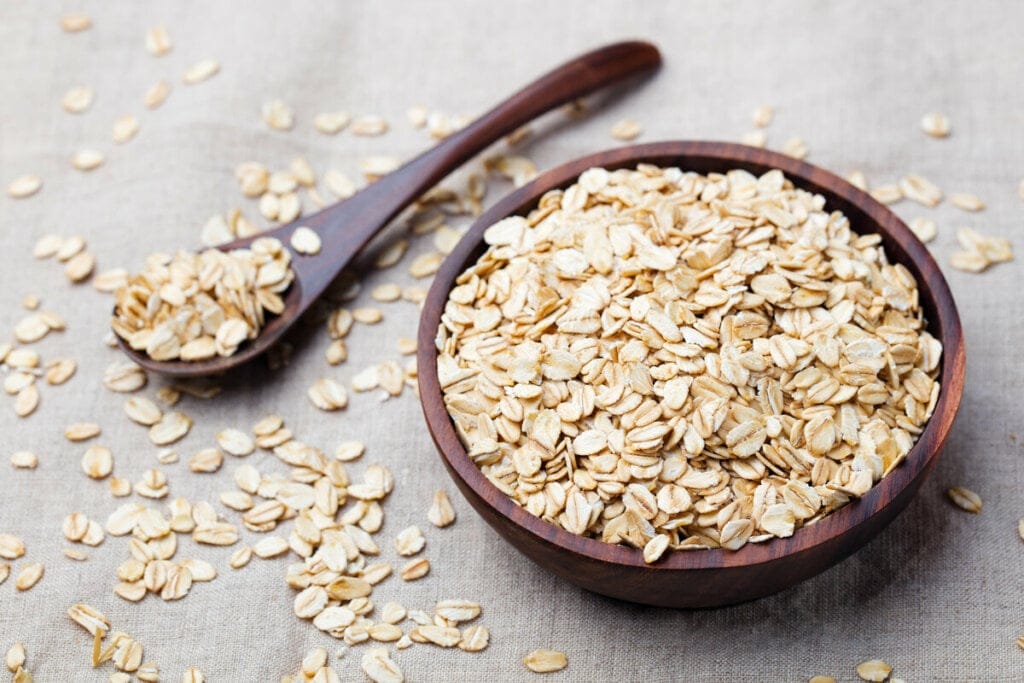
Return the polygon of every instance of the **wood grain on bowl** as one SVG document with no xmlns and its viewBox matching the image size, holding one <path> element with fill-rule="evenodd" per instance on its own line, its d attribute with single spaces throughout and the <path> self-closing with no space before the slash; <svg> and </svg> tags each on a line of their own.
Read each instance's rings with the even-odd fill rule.
<svg viewBox="0 0 1024 683">
<path fill-rule="evenodd" d="M 545 568 L 582 587 L 609 596 L 635 602 L 672 607 L 712 607 L 744 601 L 774 593 L 818 573 L 849 555 L 880 531 L 908 503 L 934 465 L 957 412 L 963 388 L 965 353 L 958 314 L 947 284 L 927 249 L 891 211 L 835 174 L 773 151 L 735 144 L 712 142 L 663 142 L 619 148 L 591 155 L 552 169 L 506 197 L 481 216 L 438 271 L 421 315 L 418 344 L 419 389 L 426 422 L 444 463 L 462 493 L 487 522 L 520 551 Z M 916 278 L 929 331 L 942 342 L 941 391 L 934 413 L 904 462 L 859 499 L 784 538 L 746 545 L 735 552 L 721 549 L 669 552 L 653 565 L 644 563 L 642 551 L 572 534 L 528 513 L 492 484 L 466 454 L 445 408 L 437 375 L 435 338 L 447 296 L 457 276 L 486 250 L 481 236 L 488 226 L 509 215 L 526 215 L 546 191 L 569 186 L 585 169 L 635 167 L 639 162 L 703 173 L 743 169 L 758 175 L 777 167 L 798 187 L 825 196 L 827 209 L 844 212 L 855 233 L 879 233 L 891 261 L 904 265 Z"/>
</svg>

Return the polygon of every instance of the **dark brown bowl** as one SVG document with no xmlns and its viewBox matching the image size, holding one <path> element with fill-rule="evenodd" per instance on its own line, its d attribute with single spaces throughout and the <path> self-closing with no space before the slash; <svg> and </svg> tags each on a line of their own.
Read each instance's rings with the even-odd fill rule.
<svg viewBox="0 0 1024 683">
<path fill-rule="evenodd" d="M 526 556 L 548 570 L 588 590 L 624 600 L 660 606 L 692 608 L 722 606 L 766 596 L 805 580 L 845 558 L 873 537 L 907 505 L 933 467 L 951 427 L 961 399 L 966 355 L 958 313 L 946 282 L 930 253 L 895 214 L 860 190 L 830 172 L 775 152 L 731 143 L 672 141 L 618 148 L 583 157 L 543 173 L 532 182 L 511 193 L 481 216 L 439 269 L 424 305 L 418 336 L 419 392 L 428 427 L 448 472 L 471 505 L 500 534 Z M 934 413 L 906 460 L 862 497 L 787 538 L 746 545 L 736 552 L 720 549 L 670 552 L 654 565 L 645 564 L 641 551 L 571 534 L 527 512 L 495 487 L 468 457 L 443 403 L 436 369 L 437 351 L 434 341 L 448 293 L 458 275 L 485 251 L 481 236 L 487 227 L 505 216 L 528 213 L 546 191 L 570 185 L 584 170 L 597 166 L 613 169 L 635 166 L 642 162 L 706 173 L 741 168 L 758 175 L 774 168 L 781 169 L 797 186 L 825 196 L 827 208 L 844 212 L 856 233 L 880 233 L 890 258 L 908 268 L 916 278 L 929 331 L 942 342 L 941 391 Z"/>
</svg>

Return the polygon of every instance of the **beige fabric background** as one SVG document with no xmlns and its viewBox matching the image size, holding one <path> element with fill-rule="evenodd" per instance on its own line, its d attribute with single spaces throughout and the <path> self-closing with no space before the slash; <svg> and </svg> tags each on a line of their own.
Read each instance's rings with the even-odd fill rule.
<svg viewBox="0 0 1024 683">
<path fill-rule="evenodd" d="M 349 363 L 330 369 L 322 359 L 327 337 L 319 326 L 286 371 L 233 378 L 216 401 L 183 400 L 197 425 L 177 449 L 185 457 L 212 443 L 213 434 L 227 426 L 247 428 L 265 412 L 279 411 L 299 438 L 328 450 L 347 437 L 367 440 L 364 462 L 385 462 L 397 474 L 382 540 L 413 522 L 425 529 L 433 572 L 413 585 L 389 578 L 373 597 L 426 608 L 445 596 L 480 600 L 493 641 L 479 655 L 420 646 L 394 654 L 410 681 L 511 681 L 532 679 L 519 660 L 534 647 L 564 649 L 571 663 L 551 681 L 795 681 L 826 673 L 851 682 L 858 661 L 883 657 L 907 681 L 1024 681 L 1022 588 L 1024 547 L 1016 532 L 1024 473 L 1022 445 L 1009 439 L 1020 423 L 1020 261 L 973 276 L 947 268 L 957 225 L 1019 240 L 1024 207 L 1015 189 L 1024 172 L 1024 69 L 1019 37 L 1024 5 L 1002 2 L 687 2 L 631 4 L 615 0 L 579 2 L 88 2 L 0 3 L 0 169 L 3 183 L 27 171 L 46 178 L 41 194 L 22 202 L 0 196 L 0 329 L 9 330 L 22 315 L 20 298 L 33 292 L 68 319 L 68 330 L 37 344 L 46 357 L 70 353 L 82 366 L 65 387 L 44 387 L 41 408 L 27 420 L 18 420 L 6 398 L 0 409 L 0 529 L 26 538 L 29 561 L 46 561 L 46 576 L 30 593 L 16 593 L 13 577 L 0 587 L 0 647 L 23 639 L 37 681 L 102 681 L 110 672 L 89 669 L 90 641 L 63 613 L 76 600 L 93 604 L 142 643 L 170 681 L 195 664 L 213 681 L 273 681 L 297 669 L 307 648 L 338 644 L 291 614 L 292 591 L 282 582 L 287 559 L 254 562 L 239 572 L 227 568 L 228 551 L 182 542 L 178 555 L 214 561 L 222 575 L 176 603 L 127 604 L 112 594 L 115 566 L 127 556 L 125 539 L 109 538 L 81 564 L 63 558 L 60 521 L 72 509 L 102 520 L 120 503 L 78 470 L 81 447 L 65 442 L 62 427 L 75 420 L 97 419 L 116 458 L 116 474 L 135 480 L 157 461 L 144 430 L 123 418 L 122 397 L 103 390 L 99 376 L 119 354 L 102 345 L 110 301 L 87 286 L 69 286 L 56 263 L 33 261 L 30 246 L 45 232 L 86 235 L 102 267 L 135 266 L 152 250 L 194 245 L 205 218 L 238 205 L 256 217 L 255 206 L 238 194 L 231 172 L 237 163 L 254 158 L 280 169 L 296 154 L 306 154 L 320 173 L 331 165 L 356 176 L 358 158 L 373 152 L 410 157 L 429 142 L 405 122 L 405 108 L 417 102 L 452 113 L 477 113 L 529 78 L 583 49 L 616 39 L 645 36 L 662 46 L 667 64 L 657 79 L 587 119 L 561 127 L 556 116 L 524 151 L 543 167 L 614 144 L 607 131 L 623 115 L 644 123 L 643 141 L 677 138 L 736 139 L 751 128 L 750 111 L 765 102 L 779 112 L 768 131 L 770 147 L 803 135 L 813 162 L 843 173 L 859 167 L 877 184 L 916 170 L 949 191 L 975 191 L 989 207 L 973 216 L 945 204 L 933 211 L 905 202 L 894 208 L 905 219 L 927 214 L 940 224 L 934 245 L 961 308 L 968 346 L 968 381 L 960 416 L 938 469 L 906 512 L 864 550 L 822 575 L 777 596 L 734 608 L 695 612 L 646 609 L 589 595 L 542 572 L 501 541 L 458 496 L 436 458 L 412 394 L 381 405 L 373 395 L 357 395 L 346 413 L 319 413 L 306 402 L 303 390 L 320 375 L 345 379 L 372 362 L 399 357 L 393 339 L 415 333 L 416 307 L 387 303 L 385 323 L 352 334 Z M 325 137 L 312 129 L 313 114 L 332 108 L 387 116 L 394 130 L 382 138 Z M 214 502 L 238 463 L 230 459 L 217 475 L 192 475 L 183 462 L 166 467 L 172 495 Z M 425 522 L 431 493 L 438 486 L 450 490 L 460 518 L 453 527 L 438 531 Z M 278 96 L 294 106 L 298 123 L 290 134 L 267 130 L 259 115 L 261 103 Z M 985 511 L 976 517 L 953 509 L 942 493 L 950 485 L 967 485 L 984 497 Z M 96 88 L 96 104 L 79 117 L 61 111 L 60 96 L 76 83 Z M 206 56 L 221 60 L 222 73 L 198 87 L 179 85 L 184 67 Z M 144 30 L 163 21 L 175 42 L 172 54 L 156 60 L 143 50 Z M 108 143 L 113 118 L 129 111 L 140 116 L 141 134 L 123 147 Z M 940 142 L 917 129 L 922 114 L 934 108 L 951 116 L 955 134 Z M 68 158 L 81 145 L 106 150 L 107 164 L 89 175 L 70 170 Z M 161 76 L 175 83 L 166 105 L 153 113 L 140 106 L 143 91 Z M 83 34 L 63 35 L 57 23 L 62 10 L 87 9 L 96 25 Z M 40 454 L 36 471 L 12 470 L 7 454 L 24 447 Z M 360 680 L 361 646 L 335 663 L 344 680 Z M 273 455 L 258 453 L 247 459 L 263 471 L 284 471 Z M 403 266 L 368 280 L 411 282 Z M 488 202 L 508 189 L 492 183 Z"/>
</svg>

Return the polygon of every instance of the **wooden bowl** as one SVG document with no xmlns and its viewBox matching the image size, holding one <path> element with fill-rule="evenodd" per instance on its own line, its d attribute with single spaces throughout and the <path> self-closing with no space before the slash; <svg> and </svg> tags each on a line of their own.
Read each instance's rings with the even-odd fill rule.
<svg viewBox="0 0 1024 683">
<path fill-rule="evenodd" d="M 964 382 L 965 354 L 960 321 L 950 290 L 931 254 L 896 215 L 862 191 L 828 171 L 772 151 L 730 143 L 674 141 L 616 148 L 581 158 L 548 171 L 502 199 L 480 217 L 439 269 L 424 305 L 418 335 L 419 392 L 428 427 L 447 470 L 466 499 L 500 535 L 540 566 L 586 589 L 623 600 L 659 606 L 698 608 L 728 605 L 769 595 L 809 578 L 845 558 L 884 528 L 910 501 L 934 465 L 958 410 Z M 929 331 L 942 342 L 941 391 L 934 413 L 905 461 L 862 497 L 786 538 L 746 545 L 737 551 L 719 549 L 669 552 L 655 565 L 646 565 L 639 550 L 574 535 L 527 512 L 495 487 L 467 456 L 444 405 L 437 375 L 435 337 L 448 293 L 458 275 L 485 251 L 481 236 L 486 228 L 505 216 L 528 213 L 548 189 L 569 187 L 584 170 L 598 166 L 610 169 L 634 167 L 640 162 L 706 173 L 741 168 L 758 175 L 774 168 L 780 169 L 799 187 L 825 196 L 827 209 L 843 211 L 857 233 L 880 233 L 890 259 L 907 267 L 916 278 Z"/>
</svg>

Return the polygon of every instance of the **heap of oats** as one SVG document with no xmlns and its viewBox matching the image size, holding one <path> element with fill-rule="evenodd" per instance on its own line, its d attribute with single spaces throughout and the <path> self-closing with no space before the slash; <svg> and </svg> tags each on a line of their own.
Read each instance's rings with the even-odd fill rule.
<svg viewBox="0 0 1024 683">
<path fill-rule="evenodd" d="M 132 347 L 159 361 L 173 360 L 194 361 L 233 354 L 242 343 L 257 336 L 265 322 L 267 314 L 279 314 L 285 309 L 282 295 L 294 279 L 289 252 L 278 239 L 261 238 L 254 241 L 248 249 L 237 249 L 230 252 L 209 249 L 197 254 L 179 252 L 174 256 L 156 253 L 148 258 L 143 273 L 129 277 L 127 284 L 117 290 L 113 330 Z"/>
<path fill-rule="evenodd" d="M 841 212 L 826 212 L 823 197 L 795 188 L 778 169 L 757 177 L 740 170 L 706 176 L 643 165 L 634 170 L 589 169 L 568 190 L 548 192 L 528 218 L 508 217 L 486 230 L 487 253 L 459 277 L 447 303 L 438 335 L 438 372 L 447 408 L 471 458 L 497 487 L 529 511 L 573 533 L 645 549 L 645 560 L 655 562 L 666 549 L 737 548 L 749 542 L 785 537 L 863 494 L 905 458 L 936 405 L 941 344 L 925 330 L 916 283 L 905 267 L 890 263 L 877 235 L 856 235 Z"/>
</svg>

